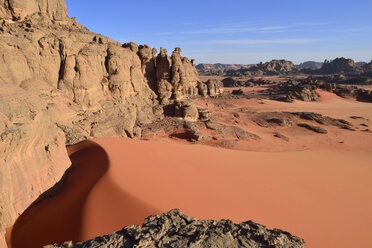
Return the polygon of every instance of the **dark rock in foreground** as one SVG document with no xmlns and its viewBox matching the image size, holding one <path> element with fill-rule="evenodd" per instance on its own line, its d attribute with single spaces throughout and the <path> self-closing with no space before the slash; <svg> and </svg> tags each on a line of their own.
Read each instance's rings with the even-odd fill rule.
<svg viewBox="0 0 372 248">
<path fill-rule="evenodd" d="M 164 214 L 151 216 L 146 219 L 142 227 L 130 225 L 111 235 L 102 236 L 88 241 L 75 244 L 68 242 L 62 245 L 54 245 L 44 246 L 48 248 L 58 247 L 62 248 L 73 247 L 71 248 L 122 247 L 194 247 L 192 248 L 223 247 L 278 248 L 301 248 L 305 246 L 304 240 L 284 231 L 277 229 L 269 230 L 265 226 L 249 221 L 236 224 L 229 220 L 213 221 L 215 220 L 196 220 L 181 213 L 176 209 Z"/>
</svg>

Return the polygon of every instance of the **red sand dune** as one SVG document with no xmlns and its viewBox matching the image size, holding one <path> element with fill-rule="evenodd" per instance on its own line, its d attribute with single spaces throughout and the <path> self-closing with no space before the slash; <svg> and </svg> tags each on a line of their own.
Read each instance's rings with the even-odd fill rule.
<svg viewBox="0 0 372 248">
<path fill-rule="evenodd" d="M 72 240 L 76 241 L 88 239 L 98 235 L 109 234 L 127 224 L 140 224 L 147 215 L 166 211 L 172 208 L 179 208 L 185 213 L 198 218 L 229 218 L 236 222 L 252 219 L 271 228 L 276 227 L 286 230 L 305 239 L 309 247 L 372 247 L 372 213 L 372 153 L 368 151 L 313 151 L 291 152 L 253 152 L 232 150 L 196 145 L 188 145 L 171 142 L 157 141 L 145 141 L 115 138 L 104 138 L 81 144 L 70 149 L 74 166 L 68 176 L 64 190 L 58 195 L 30 208 L 17 221 L 13 228 L 10 241 L 13 248 L 22 247 L 39 247 L 43 244 Z"/>
<path fill-rule="evenodd" d="M 322 89 L 316 89 L 315 91 L 316 93 L 319 97 L 320 101 L 324 101 L 339 100 L 343 100 L 343 98 L 339 96 L 334 93 L 329 92 L 321 90 Z"/>
</svg>

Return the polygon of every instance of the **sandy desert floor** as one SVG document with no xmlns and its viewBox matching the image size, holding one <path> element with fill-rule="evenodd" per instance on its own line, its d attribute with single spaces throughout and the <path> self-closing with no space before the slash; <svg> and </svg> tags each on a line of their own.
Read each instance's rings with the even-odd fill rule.
<svg viewBox="0 0 372 248">
<path fill-rule="evenodd" d="M 165 134 L 156 136 L 147 141 L 118 138 L 105 138 L 88 141 L 68 148 L 73 165 L 67 174 L 61 193 L 30 207 L 8 231 L 8 247 L 32 247 L 69 240 L 80 241 L 116 231 L 129 224 L 141 224 L 145 217 L 175 208 L 197 218 L 230 219 L 236 222 L 252 220 L 272 228 L 280 228 L 305 239 L 308 247 L 372 247 L 372 212 L 372 133 L 361 132 L 360 124 L 372 125 L 372 104 L 341 99 L 329 93 L 319 92 L 321 102 L 300 102 L 288 103 L 255 99 L 205 99 L 194 100 L 197 105 L 211 110 L 214 117 L 222 122 L 236 125 L 261 137 L 258 141 L 241 141 L 235 149 L 226 149 L 203 144 L 193 145 L 177 139 L 170 139 Z M 247 111 L 267 112 L 280 111 L 310 111 L 350 121 L 357 131 L 343 130 L 327 125 L 328 135 L 317 134 L 296 126 L 268 128 L 259 127 L 244 117 Z M 279 131 L 290 138 L 289 142 L 272 137 L 273 131 Z M 350 116 L 358 116 L 364 119 L 351 119 Z M 240 113 L 238 119 L 232 116 L 236 112 Z"/>
</svg>

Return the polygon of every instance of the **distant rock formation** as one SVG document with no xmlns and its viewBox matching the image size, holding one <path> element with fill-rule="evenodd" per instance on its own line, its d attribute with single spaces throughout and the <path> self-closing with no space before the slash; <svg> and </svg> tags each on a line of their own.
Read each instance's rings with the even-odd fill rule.
<svg viewBox="0 0 372 248">
<path fill-rule="evenodd" d="M 323 64 L 322 62 L 308 61 L 302 63 L 298 65 L 295 66 L 299 69 L 304 69 L 317 70 L 321 68 Z"/>
<path fill-rule="evenodd" d="M 159 54 L 148 46 L 131 43 L 122 44 L 104 36 L 92 33 L 67 15 L 65 0 L 0 0 L 0 97 L 0 200 L 0 233 L 14 221 L 39 195 L 58 181 L 69 166 L 70 162 L 65 150 L 65 144 L 70 145 L 88 138 L 108 136 L 133 137 L 141 136 L 141 126 L 163 118 L 163 108 L 158 103 L 170 104 L 176 99 L 198 96 L 200 86 L 207 89 L 203 96 L 220 94 L 222 85 L 201 82 L 193 62 L 182 56 L 178 47 L 169 58 L 165 49 L 161 49 Z"/>
<path fill-rule="evenodd" d="M 305 79 L 307 80 L 297 81 L 290 80 L 287 82 L 278 84 L 278 85 L 267 90 L 269 95 L 271 99 L 289 102 L 296 100 L 307 101 L 319 101 L 319 98 L 315 90 L 319 89 L 334 93 L 339 96 L 345 98 L 353 98 L 358 101 L 367 102 L 372 102 L 372 91 L 363 89 L 353 86 L 346 86 L 340 85 L 333 83 L 328 83 L 321 81 L 314 80 Z"/>
<path fill-rule="evenodd" d="M 372 60 L 368 63 L 364 64 L 362 68 L 363 68 L 363 70 L 367 73 L 372 72 Z"/>
<path fill-rule="evenodd" d="M 298 72 L 298 70 L 294 64 L 290 61 L 282 60 L 272 60 L 272 61 L 264 63 L 260 63 L 255 65 L 248 68 L 242 68 L 238 70 L 230 70 L 226 72 L 226 76 L 233 76 L 237 77 L 252 76 L 273 75 L 276 75 L 292 73 Z"/>
<path fill-rule="evenodd" d="M 346 59 L 341 57 L 342 58 L 337 58 L 331 61 L 325 60 L 322 67 L 321 68 L 317 73 L 325 74 L 350 73 L 362 73 L 363 71 L 359 66 L 355 64 L 354 60 L 350 59 Z"/>
<path fill-rule="evenodd" d="M 258 85 L 266 85 L 272 83 L 271 81 L 265 80 L 260 78 L 258 79 L 254 79 L 252 78 L 246 81 L 238 80 L 237 80 L 233 78 L 229 77 L 224 79 L 221 81 L 223 83 L 224 87 L 252 87 Z"/>
<path fill-rule="evenodd" d="M 188 216 L 183 214 L 178 210 L 172 210 L 167 213 L 151 216 L 147 218 L 142 226 L 128 226 L 117 232 L 111 235 L 102 236 L 88 241 L 75 244 L 68 242 L 62 245 L 53 245 L 45 246 L 45 248 L 74 248 L 113 247 L 173 247 L 177 248 L 184 247 L 202 248 L 213 247 L 227 247 L 231 248 L 246 247 L 251 247 L 272 248 L 270 247 L 302 248 L 306 246 L 304 240 L 279 229 L 275 229 L 271 230 L 262 225 L 249 221 L 236 224 L 229 220 L 222 220 L 218 221 L 208 220 L 196 220 Z"/>
<path fill-rule="evenodd" d="M 362 67 L 367 64 L 367 62 L 361 61 L 357 62 L 355 62 L 356 65 L 360 67 Z"/>
<path fill-rule="evenodd" d="M 372 72 L 372 63 L 359 62 L 355 63 L 352 59 L 337 58 L 331 61 L 326 60 L 323 62 L 307 61 L 295 66 L 291 61 L 281 60 L 273 60 L 269 62 L 252 65 L 243 66 L 241 65 L 215 64 L 201 64 L 197 66 L 198 71 L 206 75 L 214 75 L 232 77 L 241 77 L 241 78 L 253 76 L 267 76 L 291 74 L 327 74 L 329 75 L 338 74 L 350 76 L 354 75 L 371 76 Z"/>
<path fill-rule="evenodd" d="M 228 70 L 237 70 L 243 68 L 247 68 L 251 66 L 252 65 L 234 64 L 223 64 L 219 63 L 213 64 L 205 64 L 201 63 L 196 66 L 196 68 L 200 74 L 201 73 L 207 75 L 222 75 Z"/>
</svg>

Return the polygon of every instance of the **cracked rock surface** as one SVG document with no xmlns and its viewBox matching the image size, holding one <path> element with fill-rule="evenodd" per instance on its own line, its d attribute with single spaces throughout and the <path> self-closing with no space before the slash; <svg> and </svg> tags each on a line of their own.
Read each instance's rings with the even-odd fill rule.
<svg viewBox="0 0 372 248">
<path fill-rule="evenodd" d="M 141 227 L 132 225 L 112 234 L 99 237 L 88 241 L 75 244 L 71 242 L 67 242 L 62 245 L 49 245 L 44 248 L 87 248 L 110 247 L 114 248 L 119 247 L 127 248 L 132 247 L 189 247 L 196 248 L 219 247 L 228 247 L 232 248 L 237 247 L 262 248 L 301 248 L 305 246 L 304 240 L 279 229 L 275 229 L 271 230 L 262 225 L 249 221 L 236 224 L 229 220 L 222 220 L 218 221 L 212 220 L 197 220 L 181 213 L 177 208 L 164 214 L 149 216 Z"/>
</svg>

